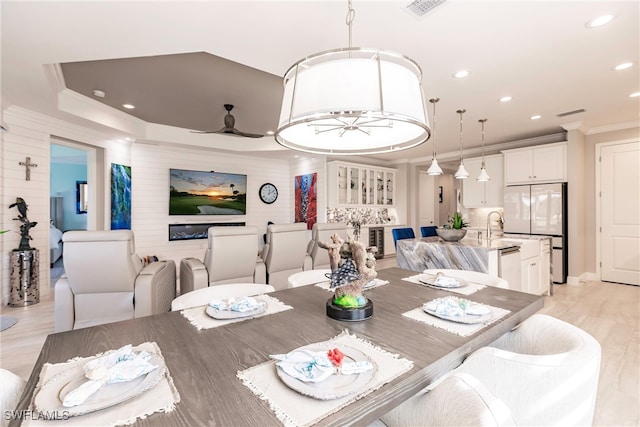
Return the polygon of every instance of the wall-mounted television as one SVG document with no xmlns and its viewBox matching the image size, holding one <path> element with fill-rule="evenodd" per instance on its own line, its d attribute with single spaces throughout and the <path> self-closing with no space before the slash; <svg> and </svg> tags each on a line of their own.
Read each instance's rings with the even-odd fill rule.
<svg viewBox="0 0 640 427">
<path fill-rule="evenodd" d="M 242 174 L 223 173 L 212 171 L 198 171 L 178 169 L 170 169 L 169 215 L 246 215 L 246 198 L 247 176 Z"/>
</svg>

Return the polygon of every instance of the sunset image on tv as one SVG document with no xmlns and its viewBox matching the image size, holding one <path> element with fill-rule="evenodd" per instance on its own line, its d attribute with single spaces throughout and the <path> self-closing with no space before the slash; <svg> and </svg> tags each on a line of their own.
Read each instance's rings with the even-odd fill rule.
<svg viewBox="0 0 640 427">
<path fill-rule="evenodd" d="M 247 179 L 246 175 L 214 172 L 182 170 L 178 169 L 170 169 L 170 182 L 169 215 L 246 215 L 246 186 Z"/>
</svg>

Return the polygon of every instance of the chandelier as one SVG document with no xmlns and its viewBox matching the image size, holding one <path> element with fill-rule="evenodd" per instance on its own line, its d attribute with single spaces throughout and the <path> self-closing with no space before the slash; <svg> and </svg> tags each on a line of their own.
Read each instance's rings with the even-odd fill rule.
<svg viewBox="0 0 640 427">
<path fill-rule="evenodd" d="M 428 121 L 422 88 L 422 72 L 417 63 L 401 54 L 370 48 L 352 48 L 351 43 L 352 24 L 355 13 L 350 0 L 346 20 L 349 32 L 349 47 L 313 54 L 294 64 L 283 76 L 284 92 L 278 128 L 274 136 L 278 144 L 291 149 L 324 155 L 350 155 L 384 153 L 407 149 L 418 146 L 428 140 L 431 132 Z"/>
</svg>

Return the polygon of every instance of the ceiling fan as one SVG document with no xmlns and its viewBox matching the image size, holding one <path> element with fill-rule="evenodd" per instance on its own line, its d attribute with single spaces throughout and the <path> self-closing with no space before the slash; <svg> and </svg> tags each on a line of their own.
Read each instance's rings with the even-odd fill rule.
<svg viewBox="0 0 640 427">
<path fill-rule="evenodd" d="M 264 136 L 264 135 L 243 132 L 235 128 L 235 119 L 231 112 L 235 105 L 229 104 L 224 104 L 224 108 L 226 109 L 227 113 L 224 118 L 224 127 L 218 130 L 214 131 L 190 131 L 196 133 L 202 133 L 206 134 L 213 133 L 227 134 L 245 137 L 254 138 L 260 138 Z"/>
</svg>

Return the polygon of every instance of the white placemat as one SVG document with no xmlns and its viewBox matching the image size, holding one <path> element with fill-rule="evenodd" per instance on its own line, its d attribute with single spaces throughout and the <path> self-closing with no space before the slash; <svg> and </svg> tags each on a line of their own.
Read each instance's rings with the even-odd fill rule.
<svg viewBox="0 0 640 427">
<path fill-rule="evenodd" d="M 333 400 L 318 400 L 301 394 L 291 389 L 281 381 L 276 372 L 275 360 L 271 360 L 260 365 L 238 372 L 237 377 L 255 394 L 267 402 L 279 420 L 287 427 L 312 425 L 377 389 L 413 368 L 413 362 L 386 351 L 346 331 L 330 340 L 338 348 L 342 345 L 351 347 L 359 350 L 371 358 L 378 368 L 372 380 L 364 390 L 360 393 Z M 282 353 L 286 353 L 295 349 L 282 349 Z"/>
<path fill-rule="evenodd" d="M 477 283 L 466 282 L 469 283 L 465 286 L 457 288 L 450 288 L 438 287 L 426 284 L 419 281 L 418 279 L 423 273 L 401 279 L 406 281 L 427 287 L 443 290 L 463 295 L 470 295 L 486 287 L 486 285 L 477 284 Z"/>
<path fill-rule="evenodd" d="M 362 290 L 364 290 L 364 291 L 388 284 L 389 284 L 389 281 L 376 278 L 375 280 L 374 278 L 374 284 Z M 330 288 L 330 281 L 320 282 L 314 285 L 316 286 L 331 292 L 334 292 L 334 290 Z"/>
<path fill-rule="evenodd" d="M 493 316 L 488 322 L 476 324 L 466 324 L 442 319 L 427 313 L 423 310 L 422 306 L 401 314 L 409 318 L 447 331 L 464 337 L 471 335 L 488 325 L 495 322 L 509 313 L 511 312 L 508 310 L 484 304 L 480 304 L 489 308 Z"/>
<path fill-rule="evenodd" d="M 264 294 L 262 295 L 254 296 L 253 298 L 266 302 L 268 304 L 266 311 L 257 316 L 234 319 L 224 319 L 226 320 L 215 319 L 206 314 L 205 310 L 207 305 L 186 309 L 179 312 L 193 325 L 199 330 L 213 328 L 225 325 L 231 323 L 239 322 L 250 319 L 264 316 L 292 309 L 292 307 L 283 303 L 277 299 L 268 295 Z"/>
<path fill-rule="evenodd" d="M 174 385 L 167 366 L 164 378 L 152 388 L 135 397 L 108 408 L 78 416 L 66 417 L 64 411 L 57 413 L 40 414 L 35 412 L 34 407 L 34 399 L 44 384 L 55 376 L 77 366 L 82 365 L 95 358 L 112 352 L 107 352 L 90 357 L 74 358 L 66 362 L 54 364 L 47 363 L 43 365 L 37 385 L 34 391 L 30 406 L 33 411 L 31 417 L 27 417 L 23 422 L 22 426 L 44 426 L 48 427 L 59 426 L 116 426 L 133 424 L 137 419 L 143 419 L 156 412 L 171 412 L 180 401 L 180 395 Z M 157 355 L 164 362 L 160 349 L 155 342 L 147 342 L 133 347 L 134 352 L 144 350 Z M 55 419 L 44 419 L 43 414 Z"/>
</svg>

